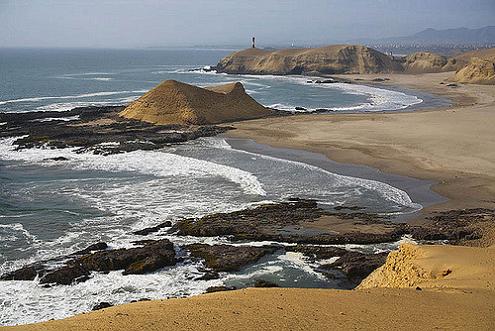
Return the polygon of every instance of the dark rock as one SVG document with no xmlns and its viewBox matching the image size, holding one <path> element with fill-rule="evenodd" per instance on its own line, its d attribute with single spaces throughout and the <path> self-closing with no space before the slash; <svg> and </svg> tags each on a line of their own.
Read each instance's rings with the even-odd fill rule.
<svg viewBox="0 0 495 331">
<path fill-rule="evenodd" d="M 105 250 L 109 247 L 108 246 L 105 242 L 98 242 L 100 243 L 93 244 L 82 250 L 74 253 L 70 255 L 84 255 L 92 253 L 90 252 Z"/>
<path fill-rule="evenodd" d="M 458 84 L 452 83 L 450 83 L 445 86 L 452 87 L 458 87 Z"/>
<path fill-rule="evenodd" d="M 219 236 L 232 236 L 233 240 L 254 240 L 261 241 L 265 240 L 283 242 L 321 244 L 344 244 L 351 243 L 362 244 L 397 241 L 406 232 L 403 225 L 383 220 L 383 218 L 373 214 L 357 213 L 348 214 L 344 213 L 335 213 L 319 208 L 316 202 L 311 200 L 296 200 L 275 204 L 262 205 L 256 208 L 229 213 L 219 213 L 210 215 L 197 219 L 195 218 L 180 220 L 170 229 L 169 233 L 175 233 L 179 235 L 184 235 L 204 237 Z M 328 228 L 318 227 L 311 227 L 311 223 L 315 222 L 323 216 L 328 216 L 340 220 L 348 220 L 349 224 L 379 224 L 388 228 L 381 233 L 358 232 L 353 229 L 349 232 L 333 231 L 330 224 Z"/>
<path fill-rule="evenodd" d="M 50 158 L 44 160 L 59 161 L 68 161 L 69 159 L 65 157 L 60 156 L 58 157 Z"/>
<path fill-rule="evenodd" d="M 338 267 L 348 278 L 348 279 L 356 284 L 358 284 L 374 270 L 384 264 L 388 253 L 370 254 L 366 254 L 350 251 L 341 256 L 335 263 L 319 266 L 323 269 L 328 269 Z"/>
<path fill-rule="evenodd" d="M 315 201 L 294 199 L 282 203 L 262 205 L 256 208 L 227 213 L 212 214 L 198 219 L 194 218 L 179 220 L 168 232 L 180 235 L 186 235 L 203 237 L 220 236 L 230 236 L 234 240 L 247 240 L 287 242 L 305 244 L 371 244 L 397 241 L 404 235 L 412 235 L 414 239 L 429 241 L 444 240 L 455 241 L 470 240 L 480 238 L 482 233 L 472 224 L 482 221 L 488 216 L 493 222 L 495 218 L 495 211 L 481 209 L 446 212 L 437 216 L 428 218 L 424 224 L 411 224 L 388 221 L 384 216 L 361 212 L 355 212 L 359 207 L 353 206 L 349 207 L 353 212 L 346 213 L 341 210 L 333 212 L 319 208 Z M 364 225 L 368 227 L 376 227 L 376 231 L 360 231 L 359 228 Z M 324 223 L 317 226 L 311 225 L 323 219 Z M 348 229 L 342 226 L 343 222 L 348 225 Z"/>
<path fill-rule="evenodd" d="M 114 270 L 124 270 L 124 274 L 139 274 L 151 272 L 167 266 L 175 265 L 176 261 L 174 245 L 168 239 L 164 239 L 147 243 L 142 247 L 138 247 L 126 249 L 108 250 L 103 250 L 108 246 L 104 243 L 100 243 L 92 245 L 85 249 L 74 254 L 56 259 L 48 260 L 29 265 L 0 277 L 0 280 L 33 280 L 36 276 L 40 276 L 40 284 L 54 284 L 67 285 L 77 282 L 82 282 L 88 279 L 92 271 L 107 272 Z M 48 267 L 54 262 L 62 263 L 62 266 L 56 267 Z M 101 251 L 94 252 L 96 249 Z"/>
<path fill-rule="evenodd" d="M 67 265 L 46 273 L 40 280 L 40 284 L 50 284 L 69 285 L 73 283 L 81 282 L 86 281 L 89 277 L 90 271 L 83 266 L 76 263 L 76 264 Z"/>
<path fill-rule="evenodd" d="M 269 288 L 280 287 L 277 284 L 264 280 L 259 279 L 255 281 L 254 286 L 254 287 L 263 288 Z"/>
<path fill-rule="evenodd" d="M 274 252 L 275 248 L 271 247 L 259 247 L 241 246 L 219 245 L 196 244 L 192 244 L 185 247 L 190 251 L 192 257 L 204 259 L 207 267 L 217 271 L 237 271 L 248 264 L 256 262 L 265 255 Z"/>
<path fill-rule="evenodd" d="M 173 226 L 172 225 L 171 221 L 166 221 L 156 226 L 147 228 L 133 232 L 133 234 L 140 235 L 148 235 L 148 234 L 157 232 L 163 228 L 169 227 Z"/>
<path fill-rule="evenodd" d="M 227 291 L 235 290 L 238 289 L 234 286 L 214 286 L 206 289 L 206 293 L 212 293 L 216 292 Z"/>
<path fill-rule="evenodd" d="M 212 136 L 228 131 L 232 127 L 222 126 L 191 126 L 169 125 L 156 125 L 140 121 L 122 118 L 118 114 L 125 106 L 108 106 L 104 107 L 87 107 L 75 108 L 66 112 L 33 112 L 10 114 L 0 112 L 0 122 L 7 122 L 0 132 L 0 138 L 6 137 L 25 136 L 14 141 L 17 149 L 22 149 L 45 146 L 52 148 L 63 148 L 70 147 L 77 148 L 75 152 L 91 152 L 95 154 L 107 155 L 138 150 L 148 150 L 159 149 L 174 143 L 179 143 L 203 137 Z M 49 121 L 41 122 L 36 120 L 52 117 L 57 117 L 79 116 L 78 120 L 68 122 L 62 121 Z M 64 161 L 64 157 L 59 157 L 52 160 Z M 97 124 L 96 120 L 105 122 L 101 125 Z"/>
<path fill-rule="evenodd" d="M 303 107 L 297 106 L 296 105 L 295 110 L 300 111 L 306 111 L 307 109 Z"/>
<path fill-rule="evenodd" d="M 348 252 L 345 249 L 336 247 L 322 246 L 316 246 L 304 245 L 298 244 L 300 245 L 285 247 L 286 251 L 298 252 L 303 254 L 308 257 L 312 260 L 317 260 L 328 259 L 334 257 L 339 257 L 344 255 Z"/>
<path fill-rule="evenodd" d="M 0 277 L 0 280 L 34 280 L 39 273 L 43 272 L 43 266 L 40 264 L 31 264 L 33 265 L 28 265 L 19 269 L 5 274 Z"/>
<path fill-rule="evenodd" d="M 108 302 L 101 302 L 97 304 L 91 309 L 94 311 L 103 309 L 108 308 L 113 306 L 114 305 Z"/>
<path fill-rule="evenodd" d="M 151 272 L 166 266 L 175 265 L 175 251 L 172 243 L 168 239 L 164 239 L 145 245 L 146 246 L 127 249 L 121 249 L 99 252 L 79 258 L 76 262 L 81 264 L 90 270 L 99 271 L 108 271 L 124 269 L 124 274 L 138 274 Z"/>
<path fill-rule="evenodd" d="M 209 270 L 207 270 L 203 275 L 194 279 L 195 280 L 208 280 L 219 279 L 220 277 L 219 273 L 215 271 Z"/>
<path fill-rule="evenodd" d="M 391 80 L 388 78 L 375 78 L 373 79 L 372 80 L 372 81 L 377 82 L 381 82 Z"/>
</svg>

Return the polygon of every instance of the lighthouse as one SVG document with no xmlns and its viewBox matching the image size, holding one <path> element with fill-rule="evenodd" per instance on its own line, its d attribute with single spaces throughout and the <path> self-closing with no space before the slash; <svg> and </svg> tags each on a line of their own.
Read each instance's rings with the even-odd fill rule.
<svg viewBox="0 0 495 331">
<path fill-rule="evenodd" d="M 256 48 L 255 43 L 255 38 L 253 35 L 252 40 L 252 48 Z"/>
</svg>

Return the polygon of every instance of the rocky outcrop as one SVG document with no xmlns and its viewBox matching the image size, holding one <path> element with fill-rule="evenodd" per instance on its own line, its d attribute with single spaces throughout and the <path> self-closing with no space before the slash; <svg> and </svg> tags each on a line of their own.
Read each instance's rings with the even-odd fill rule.
<svg viewBox="0 0 495 331">
<path fill-rule="evenodd" d="M 324 265 L 320 266 L 320 269 L 329 269 L 338 268 L 346 275 L 349 280 L 355 284 L 358 284 L 376 269 L 385 263 L 388 253 L 369 254 L 365 254 L 358 252 L 348 251 L 332 264 Z"/>
<path fill-rule="evenodd" d="M 455 242 L 480 238 L 481 234 L 472 224 L 485 221 L 485 214 L 488 220 L 494 217 L 494 211 L 487 209 L 469 209 L 458 211 L 449 211 L 437 214 L 423 224 L 412 224 L 392 222 L 378 215 L 361 212 L 335 212 L 320 208 L 315 201 L 295 199 L 290 201 L 273 204 L 262 205 L 255 208 L 228 213 L 220 213 L 208 215 L 199 219 L 194 218 L 178 220 L 168 232 L 181 236 L 213 237 L 218 236 L 231 236 L 232 240 L 241 240 L 272 241 L 307 244 L 371 244 L 397 241 L 404 235 L 411 235 L 418 240 L 429 241 L 446 240 Z M 456 218 L 452 215 L 463 215 Z"/>
<path fill-rule="evenodd" d="M 208 126 L 156 125 L 144 122 L 122 118 L 117 114 L 125 108 L 121 106 L 110 106 L 106 107 L 90 107 L 76 108 L 67 112 L 30 112 L 13 114 L 9 113 L 0 113 L 0 122 L 5 122 L 0 131 L 0 138 L 24 136 L 13 143 L 20 149 L 46 146 L 50 148 L 75 148 L 77 152 L 89 152 L 104 155 L 135 151 L 160 149 L 174 143 L 179 143 L 203 137 L 213 136 L 228 131 L 229 127 Z M 49 118 L 67 117 L 78 116 L 79 119 L 71 121 L 60 121 L 56 120 L 42 121 Z M 62 163 L 66 158 L 60 157 L 55 160 Z"/>
<path fill-rule="evenodd" d="M 63 264 L 54 268 L 50 266 L 55 260 L 45 261 L 23 267 L 23 268 L 1 276 L 0 280 L 32 280 L 39 276 L 41 284 L 50 284 L 69 285 L 75 282 L 80 282 L 88 279 L 92 271 L 103 272 L 107 272 L 115 270 L 124 270 L 123 275 L 132 274 L 142 274 L 155 271 L 166 266 L 176 265 L 174 245 L 167 239 L 149 242 L 142 247 L 136 247 L 127 249 L 107 250 L 94 251 L 95 246 L 90 246 L 89 248 L 82 251 L 82 255 L 72 258 L 75 254 L 68 257 L 63 257 L 59 259 Z M 100 244 L 96 247 L 101 248 L 104 246 Z"/>
<path fill-rule="evenodd" d="M 305 255 L 312 262 L 337 258 L 334 262 L 320 265 L 316 270 L 334 279 L 335 272 L 334 274 L 335 269 L 339 269 L 354 286 L 358 284 L 372 272 L 377 268 L 381 266 L 385 261 L 387 253 L 380 253 L 376 254 L 370 253 L 367 254 L 355 251 L 349 251 L 345 249 L 336 247 L 326 246 L 298 245 L 290 247 L 286 247 L 287 251 L 299 252 Z"/>
<path fill-rule="evenodd" d="M 192 244 L 185 247 L 190 252 L 191 256 L 202 259 L 204 260 L 207 267 L 216 271 L 237 271 L 247 265 L 255 262 L 267 254 L 272 253 L 277 249 L 270 247 L 235 246 L 227 245 L 218 245 L 196 244 Z"/>
<path fill-rule="evenodd" d="M 161 125 L 171 124 L 186 125 L 197 125 L 216 124 L 265 117 L 271 115 L 271 111 L 257 102 L 246 93 L 242 84 L 238 82 L 224 85 L 205 88 L 187 84 L 173 80 L 168 80 L 163 82 L 126 107 L 120 114 L 123 117 Z"/>
<path fill-rule="evenodd" d="M 252 48 L 236 52 L 222 59 L 216 67 L 217 72 L 236 74 L 275 74 L 279 75 L 300 74 L 312 75 L 331 74 L 342 74 L 357 73 L 361 74 L 374 73 L 389 73 L 401 70 L 401 65 L 388 56 L 373 49 L 364 46 L 356 45 L 334 45 L 320 48 L 296 49 L 266 50 Z"/>
<path fill-rule="evenodd" d="M 357 45 L 334 45 L 318 48 L 269 50 L 255 49 L 248 49 L 235 52 L 222 59 L 216 67 L 216 71 L 234 74 L 265 74 L 284 75 L 299 74 L 306 75 L 357 74 L 394 73 L 407 73 L 414 74 L 444 72 L 459 70 L 456 80 L 468 83 L 492 84 L 493 67 L 489 63 L 494 63 L 495 49 L 480 50 L 466 53 L 450 58 L 442 55 L 429 52 L 416 52 L 403 57 L 389 56 L 368 47 Z M 481 59 L 470 65 L 471 60 L 476 58 Z"/>
</svg>

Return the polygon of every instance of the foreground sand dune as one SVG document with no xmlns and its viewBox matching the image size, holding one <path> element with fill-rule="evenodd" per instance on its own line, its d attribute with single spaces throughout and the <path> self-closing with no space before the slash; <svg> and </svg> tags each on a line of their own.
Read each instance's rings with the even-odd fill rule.
<svg viewBox="0 0 495 331">
<path fill-rule="evenodd" d="M 36 325 L 30 325 L 8 328 L 4 330 L 159 330 L 330 330 L 391 330 L 395 329 L 406 330 L 493 330 L 495 326 L 494 315 L 495 311 L 494 292 L 479 290 L 445 292 L 409 289 L 376 289 L 349 291 L 316 289 L 254 289 L 215 293 L 190 298 L 134 303 L 76 316 L 62 321 L 52 321 Z"/>
</svg>

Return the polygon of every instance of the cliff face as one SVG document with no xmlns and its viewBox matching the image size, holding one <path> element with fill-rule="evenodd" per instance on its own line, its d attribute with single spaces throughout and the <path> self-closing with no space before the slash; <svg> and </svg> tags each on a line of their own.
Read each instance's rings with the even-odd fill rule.
<svg viewBox="0 0 495 331">
<path fill-rule="evenodd" d="M 232 74 L 262 74 L 285 75 L 295 74 L 312 75 L 339 74 L 352 74 L 401 73 L 416 74 L 455 71 L 459 70 L 453 80 L 465 83 L 494 84 L 495 49 L 486 49 L 464 53 L 452 58 L 429 52 L 417 52 L 401 58 L 391 57 L 368 47 L 357 45 L 334 45 L 326 47 L 302 49 L 263 50 L 253 48 L 235 52 L 222 59 L 216 67 L 217 71 Z"/>
<path fill-rule="evenodd" d="M 172 80 L 163 82 L 132 103 L 119 114 L 126 118 L 140 120 L 156 124 L 169 124 L 196 125 L 213 124 L 264 117 L 270 115 L 271 111 L 263 106 L 247 95 L 241 83 L 233 83 L 206 89 Z"/>
<path fill-rule="evenodd" d="M 375 50 L 364 46 L 354 45 L 333 45 L 327 47 L 308 49 L 287 49 L 271 51 L 267 50 L 252 49 L 248 49 L 236 52 L 226 57 L 219 62 L 217 66 L 217 72 L 248 74 L 275 74 L 279 75 L 296 74 L 335 74 L 358 73 L 362 74 L 371 73 L 387 73 L 401 70 L 401 65 L 388 56 Z"/>
</svg>

